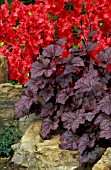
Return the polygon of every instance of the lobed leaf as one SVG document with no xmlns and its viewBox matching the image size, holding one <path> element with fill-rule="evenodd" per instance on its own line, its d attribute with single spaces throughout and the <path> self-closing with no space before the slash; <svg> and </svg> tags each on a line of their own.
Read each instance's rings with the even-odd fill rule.
<svg viewBox="0 0 111 170">
<path fill-rule="evenodd" d="M 60 46 L 52 44 L 48 46 L 43 50 L 42 55 L 45 57 L 51 58 L 55 58 L 57 56 L 61 56 L 63 51 L 63 50 Z"/>
<path fill-rule="evenodd" d="M 46 102 L 50 100 L 49 99 L 53 96 L 54 96 L 54 89 L 49 85 L 50 86 L 43 88 L 45 89 L 41 89 L 40 93 L 39 91 L 39 96 L 42 96 L 43 98 Z"/>
<path fill-rule="evenodd" d="M 75 136 L 72 132 L 67 130 L 68 131 L 64 132 L 60 138 L 61 143 L 60 146 L 59 144 L 60 148 L 67 150 L 76 150 L 77 148 L 78 139 L 77 136 Z"/>
<path fill-rule="evenodd" d="M 47 117 L 43 120 L 41 128 L 42 132 L 42 136 L 45 137 L 48 135 L 51 130 L 56 130 L 58 127 L 59 119 L 55 120 L 55 121 L 50 118 L 51 117 Z"/>
<path fill-rule="evenodd" d="M 111 94 L 107 94 L 104 98 L 103 96 L 103 99 L 99 101 L 98 106 L 99 107 L 97 107 L 99 111 L 101 110 L 104 114 L 104 111 L 107 115 L 111 115 Z"/>
</svg>

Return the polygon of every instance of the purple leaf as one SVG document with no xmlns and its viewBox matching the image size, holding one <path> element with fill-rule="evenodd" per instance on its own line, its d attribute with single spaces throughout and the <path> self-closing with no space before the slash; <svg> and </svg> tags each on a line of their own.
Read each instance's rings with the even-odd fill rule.
<svg viewBox="0 0 111 170">
<path fill-rule="evenodd" d="M 54 109 L 53 108 L 53 104 L 51 103 L 47 103 L 42 107 L 41 111 L 41 115 L 40 113 L 41 117 L 45 117 L 50 116 L 53 114 Z"/>
<path fill-rule="evenodd" d="M 68 52 L 72 54 L 72 56 L 80 56 L 82 53 L 83 52 L 79 49 L 75 48 L 70 48 Z"/>
<path fill-rule="evenodd" d="M 100 115 L 96 118 L 96 119 L 94 123 L 94 125 L 99 126 L 100 130 L 99 135 L 100 138 L 111 139 L 111 118 L 109 116 L 102 114 Z"/>
<path fill-rule="evenodd" d="M 58 81 L 59 83 L 63 89 L 64 88 L 67 86 L 68 86 L 69 82 L 72 82 L 72 76 L 70 75 L 62 75 L 64 74 L 60 75 L 56 78 L 57 83 Z"/>
<path fill-rule="evenodd" d="M 83 106 L 82 107 L 85 111 L 89 111 L 93 110 L 96 106 L 96 99 L 93 97 L 84 97 L 83 102 Z"/>
<path fill-rule="evenodd" d="M 110 139 L 111 139 L 111 118 L 110 120 L 108 116 L 108 119 L 104 119 L 104 121 L 100 122 L 100 129 L 101 129 L 99 137 L 101 138 Z"/>
<path fill-rule="evenodd" d="M 66 100 L 71 96 L 74 95 L 74 92 L 72 88 L 65 88 L 67 89 L 63 89 L 57 96 L 56 103 L 58 103 L 65 104 Z"/>
<path fill-rule="evenodd" d="M 47 82 L 46 78 L 45 81 L 42 77 L 38 77 L 35 81 L 35 79 L 32 79 L 28 80 L 28 81 L 25 85 L 24 87 L 26 87 L 30 88 L 30 90 L 36 93 L 40 87 L 40 89 L 42 89 L 46 86 Z"/>
<path fill-rule="evenodd" d="M 26 115 L 29 111 L 29 109 L 27 109 L 21 99 L 21 97 L 18 101 L 18 102 L 15 103 L 14 110 L 14 117 L 16 118 L 20 118 Z"/>
<path fill-rule="evenodd" d="M 66 67 L 64 71 L 64 74 L 73 73 L 75 73 L 77 71 L 77 67 L 76 67 L 72 65 L 66 65 Z"/>
<path fill-rule="evenodd" d="M 60 46 L 51 44 L 52 45 L 47 46 L 42 53 L 42 54 L 44 57 L 48 57 L 51 58 L 49 57 L 54 58 L 57 56 L 61 56 L 63 51 L 63 50 Z"/>
<path fill-rule="evenodd" d="M 60 139 L 61 143 L 59 146 L 60 146 L 60 148 L 67 150 L 76 150 L 77 148 L 78 138 L 70 131 L 65 131 L 67 132 L 63 133 Z"/>
<path fill-rule="evenodd" d="M 83 51 L 88 52 L 90 52 L 94 50 L 98 44 L 99 43 L 95 43 L 89 40 L 87 41 L 85 41 L 82 47 Z"/>
<path fill-rule="evenodd" d="M 45 60 L 37 61 L 36 62 L 32 64 L 31 74 L 31 78 L 34 79 L 35 78 L 36 80 L 36 78 L 41 76 L 41 74 L 42 76 L 45 71 L 47 67 L 48 69 L 48 66 L 50 62 L 50 60 L 48 59 Z"/>
<path fill-rule="evenodd" d="M 100 125 L 100 122 L 104 121 L 104 117 L 105 118 L 103 114 L 101 114 L 95 119 L 94 124 L 95 125 L 97 126 Z"/>
<path fill-rule="evenodd" d="M 44 74 L 46 77 L 50 77 L 52 75 L 53 71 L 57 70 L 56 69 L 56 66 L 54 65 L 55 64 L 50 62 L 49 68 L 46 69 L 44 73 Z"/>
<path fill-rule="evenodd" d="M 33 79 L 37 79 L 35 78 L 42 76 L 44 73 L 46 77 L 49 77 L 52 73 L 55 69 L 56 71 L 56 67 L 53 62 L 52 64 L 49 59 L 42 59 L 44 60 L 36 61 L 36 62 L 32 64 L 31 74 L 31 78 Z"/>
<path fill-rule="evenodd" d="M 80 155 L 79 161 L 82 163 L 85 163 L 90 161 L 93 162 L 95 161 L 100 151 L 99 147 L 97 145 L 96 147 L 90 150 L 86 151 L 85 151 L 83 155 Z"/>
<path fill-rule="evenodd" d="M 95 34 L 99 34 L 100 32 L 97 30 L 93 31 L 91 31 L 88 35 L 89 38 L 92 38 Z"/>
<path fill-rule="evenodd" d="M 83 60 L 79 57 L 72 57 L 71 62 L 72 65 L 73 63 L 73 66 L 77 67 L 84 66 L 84 64 Z"/>
<path fill-rule="evenodd" d="M 33 102 L 37 102 L 37 93 L 35 93 L 28 88 L 27 88 L 24 93 L 23 95 L 22 93 L 21 99 L 22 101 L 25 105 L 28 110 L 31 106 Z"/>
<path fill-rule="evenodd" d="M 49 87 L 46 87 L 39 92 L 39 96 L 42 96 L 46 102 L 50 100 L 49 99 L 53 96 L 54 96 L 54 90 L 51 86 L 47 86 Z"/>
<path fill-rule="evenodd" d="M 62 46 L 66 44 L 67 40 L 66 38 L 61 38 L 63 39 L 60 39 L 56 42 Z"/>
<path fill-rule="evenodd" d="M 75 84 L 74 89 L 78 89 L 78 90 L 80 93 L 85 92 L 91 92 L 89 91 L 94 90 L 92 89 L 97 87 L 96 86 L 100 85 L 100 81 L 99 83 L 100 78 L 98 77 L 96 77 L 98 76 L 94 74 L 94 72 L 90 73 L 88 73 L 83 76 L 85 77 L 80 78 Z"/>
<path fill-rule="evenodd" d="M 62 113 L 63 115 L 64 107 L 62 106 L 61 105 L 59 110 L 57 110 L 56 115 L 55 117 L 54 115 L 54 118 L 55 120 L 61 118 Z"/>
<path fill-rule="evenodd" d="M 69 111 L 70 112 L 64 112 L 61 117 L 61 121 L 63 122 L 63 127 L 67 129 L 68 130 L 70 130 L 74 121 L 76 118 L 75 114 L 73 112 Z M 77 127 L 78 129 L 78 124 Z"/>
<path fill-rule="evenodd" d="M 45 137 L 48 135 L 51 130 L 56 130 L 58 127 L 59 120 L 58 119 L 54 121 L 50 119 L 52 118 L 48 117 L 43 120 L 41 128 L 42 132 L 42 136 Z"/>
<path fill-rule="evenodd" d="M 104 111 L 107 115 L 111 115 L 111 94 L 107 94 L 101 101 L 100 99 L 100 103 L 99 101 L 97 109 L 102 111 L 104 114 Z"/>
<path fill-rule="evenodd" d="M 80 124 L 84 124 L 85 120 L 84 111 L 83 109 L 79 110 L 78 110 L 74 112 L 68 111 L 70 112 L 64 112 L 61 117 L 61 119 L 63 123 L 63 127 L 67 129 L 67 130 L 71 130 L 70 129 L 75 133 L 78 128 L 79 128 Z"/>
<path fill-rule="evenodd" d="M 23 90 L 21 97 L 15 105 L 15 116 L 16 118 L 20 118 L 20 117 L 24 116 L 24 114 L 28 113 L 32 104 L 35 102 L 37 102 L 37 94 L 32 92 L 28 87 L 24 92 Z"/>
<path fill-rule="evenodd" d="M 90 139 L 90 138 L 89 134 L 86 133 L 81 136 L 83 137 L 80 137 L 78 146 L 78 150 L 81 156 L 83 154 L 87 147 L 92 148 L 95 144 L 95 142 L 96 138 Z"/>
<path fill-rule="evenodd" d="M 108 48 L 103 51 L 100 51 L 97 57 L 98 60 L 101 60 L 106 62 L 105 67 L 109 62 L 111 65 L 111 47 Z"/>
<path fill-rule="evenodd" d="M 87 121 L 88 120 L 90 123 L 92 121 L 96 114 L 96 111 L 92 111 L 92 112 L 85 113 L 85 117 Z"/>
<path fill-rule="evenodd" d="M 67 63 L 66 67 L 64 71 L 64 74 L 67 74 L 73 72 L 71 73 L 75 73 L 77 71 L 78 67 L 83 66 L 84 66 L 84 63 L 82 59 L 77 57 L 73 57 L 70 62 L 72 63 L 68 65 Z"/>
<path fill-rule="evenodd" d="M 74 109 L 80 107 L 83 101 L 83 94 L 82 93 L 80 94 L 76 94 L 76 92 L 74 97 L 73 95 L 72 102 L 71 104 L 70 102 L 70 109 L 71 107 L 74 111 Z"/>
<path fill-rule="evenodd" d="M 76 118 L 73 122 L 71 128 L 74 133 L 75 133 L 77 129 L 78 129 L 80 125 L 85 123 L 85 117 L 84 110 L 82 109 L 78 110 L 77 109 L 75 113 L 76 117 Z"/>
</svg>

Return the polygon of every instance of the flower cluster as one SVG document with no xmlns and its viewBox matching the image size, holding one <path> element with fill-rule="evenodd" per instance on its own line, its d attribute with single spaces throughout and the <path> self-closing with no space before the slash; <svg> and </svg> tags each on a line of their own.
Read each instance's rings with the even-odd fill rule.
<svg viewBox="0 0 111 170">
<path fill-rule="evenodd" d="M 53 25 L 49 22 L 49 18 L 47 16 L 46 9 L 45 9 L 43 4 L 35 5 L 29 4 L 31 5 L 26 6 L 21 2 L 17 0 L 15 0 L 13 3 L 11 8 L 9 8 L 7 4 L 2 5 L 0 13 L 1 17 L 0 30 L 0 40 L 2 44 L 2 46 L 0 49 L 0 54 L 7 56 L 8 58 L 9 63 L 10 79 L 15 80 L 19 80 L 17 81 L 23 84 L 28 80 L 27 74 L 28 72 L 29 74 L 31 65 L 36 58 L 39 53 L 39 50 L 41 46 L 47 46 L 52 40 L 53 42 L 54 29 Z"/>
<path fill-rule="evenodd" d="M 64 50 L 61 57 L 65 58 L 69 56 L 68 50 L 72 45 L 72 47 L 77 46 L 81 47 L 81 44 L 87 40 L 91 40 L 93 42 L 97 43 L 97 45 L 91 53 L 92 60 L 96 60 L 99 52 L 108 48 L 111 44 L 111 16 L 111 6 L 109 1 L 105 0 L 69 0 L 58 0 L 60 1 L 54 0 L 36 0 L 34 5 L 31 4 L 27 6 L 17 0 L 12 3 L 12 8 L 9 8 L 7 4 L 1 5 L 0 16 L 1 14 L 0 27 L 1 32 L 0 35 L 0 54 L 4 55 L 8 57 L 10 74 L 10 79 L 18 80 L 22 85 L 30 78 L 26 76 L 30 71 L 31 65 L 37 57 L 41 52 L 42 48 L 50 44 L 55 42 L 59 38 L 67 38 L 67 43 L 62 46 Z M 107 71 L 111 71 L 111 65 L 109 62 L 105 68 Z M 88 45 L 84 43 L 85 47 Z M 93 36 L 93 39 L 90 38 Z"/>
</svg>

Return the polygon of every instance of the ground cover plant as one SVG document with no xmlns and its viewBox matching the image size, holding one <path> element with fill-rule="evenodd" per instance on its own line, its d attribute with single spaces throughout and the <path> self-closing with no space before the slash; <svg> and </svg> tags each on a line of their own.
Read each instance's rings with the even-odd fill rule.
<svg viewBox="0 0 111 170">
<path fill-rule="evenodd" d="M 1 4 L 0 15 L 0 54 L 8 57 L 9 67 L 9 80 L 17 80 L 21 84 L 25 84 L 30 77 L 29 75 L 31 67 L 31 65 L 36 59 L 41 52 L 41 48 L 43 48 L 52 43 L 59 38 L 65 38 L 68 40 L 64 47 L 64 52 L 62 53 L 62 57 L 68 57 L 68 49 L 72 46 L 70 45 L 77 46 L 83 39 L 87 39 L 87 35 L 90 31 L 87 27 L 93 28 L 93 32 L 97 31 L 93 39 L 94 42 L 95 38 L 99 43 L 97 47 L 93 52 L 93 58 L 95 59 L 98 54 L 98 52 L 105 49 L 111 45 L 111 40 L 110 35 L 111 26 L 110 17 L 111 13 L 110 2 L 105 0 L 97 0 L 99 1 L 93 0 L 70 0 L 72 1 L 64 0 L 59 1 L 55 0 L 49 1 L 51 0 L 36 0 L 34 4 L 25 5 L 21 2 L 17 0 L 14 0 L 10 8 L 7 3 L 2 5 Z M 107 65 L 107 69 L 111 70 L 111 64 Z M 81 28 L 80 35 L 78 33 Z M 84 35 L 82 34 L 84 30 Z"/>
<path fill-rule="evenodd" d="M 0 131 L 0 156 L 2 157 L 6 157 L 11 156 L 12 152 L 11 145 L 12 145 L 20 140 L 21 137 L 19 133 L 19 128 L 18 121 L 16 120 L 11 119 L 9 122 L 9 125 L 7 127 L 3 127 Z"/>
</svg>

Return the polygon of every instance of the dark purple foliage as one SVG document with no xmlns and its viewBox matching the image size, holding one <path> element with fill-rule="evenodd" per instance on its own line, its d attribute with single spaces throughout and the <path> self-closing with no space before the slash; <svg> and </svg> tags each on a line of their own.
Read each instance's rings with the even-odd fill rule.
<svg viewBox="0 0 111 170">
<path fill-rule="evenodd" d="M 64 69 L 64 74 L 73 73 L 75 73 L 78 69 L 78 67 L 83 67 L 84 65 L 84 63 L 82 59 L 77 57 L 75 57 L 75 58 L 71 56 L 70 59 L 70 61 L 68 65 L 67 63 L 65 70 Z"/>
<path fill-rule="evenodd" d="M 83 101 L 83 105 L 82 108 L 86 111 L 90 111 L 96 108 L 96 99 L 95 98 L 91 96 L 92 97 L 84 97 Z"/>
<path fill-rule="evenodd" d="M 107 64 L 111 63 L 111 59 L 110 55 L 111 51 L 111 48 L 108 48 L 98 54 L 97 61 L 93 61 L 90 55 L 90 51 L 94 50 L 98 43 L 94 43 L 90 40 L 85 42 L 84 41 L 81 49 L 73 48 L 69 49 L 70 56 L 67 58 L 61 58 L 63 50 L 61 46 L 66 43 L 66 39 L 62 39 L 58 40 L 58 45 L 54 45 L 52 44 L 45 48 L 42 53 L 32 65 L 31 75 L 31 79 L 25 84 L 26 90 L 22 93 L 21 97 L 15 105 L 15 117 L 19 118 L 28 114 L 35 113 L 37 116 L 39 113 L 43 120 L 41 128 L 41 134 L 43 138 L 46 138 L 48 134 L 56 130 L 61 128 L 63 133 L 60 138 L 60 146 L 62 149 L 73 150 L 78 150 L 79 152 L 80 162 L 85 163 L 89 161 L 95 161 L 96 158 L 99 152 L 99 146 L 106 147 L 111 146 L 111 83 L 111 72 L 107 72 L 104 68 L 106 68 Z M 89 35 L 89 39 L 94 35 L 100 33 L 96 31 L 92 31 Z M 105 67 L 101 66 L 105 63 Z M 99 63 L 96 62 L 100 59 Z"/>
<path fill-rule="evenodd" d="M 111 47 L 106 49 L 104 50 L 106 51 L 103 51 L 99 52 L 99 54 L 97 58 L 100 60 L 109 62 L 110 64 L 111 62 Z"/>
<path fill-rule="evenodd" d="M 35 78 L 42 76 L 43 74 L 47 77 L 50 77 L 54 70 L 56 70 L 56 68 L 53 62 L 52 64 L 49 59 L 45 58 L 47 59 L 39 60 L 41 61 L 36 61 L 36 62 L 32 64 L 31 74 L 31 78 L 33 79 L 37 79 Z"/>
<path fill-rule="evenodd" d="M 37 102 L 37 93 L 33 93 L 33 91 L 31 91 L 31 90 L 27 88 L 26 91 L 23 92 L 21 97 L 17 103 L 15 105 L 15 116 L 18 118 L 22 117 L 23 115 L 28 113 L 32 104 L 35 102 Z"/>
<path fill-rule="evenodd" d="M 74 112 L 68 111 L 70 112 L 64 112 L 61 117 L 61 119 L 63 123 L 64 128 L 69 129 L 67 130 L 71 130 L 75 133 L 78 128 L 79 128 L 80 124 L 84 124 L 85 120 L 84 110 L 82 109 L 80 110 L 78 110 Z"/>
<path fill-rule="evenodd" d="M 77 136 L 73 136 L 75 135 L 70 131 L 67 131 L 63 133 L 60 139 L 61 142 L 60 147 L 67 150 L 69 149 L 70 150 L 76 150 L 78 147 L 77 148 L 78 140 Z"/>
<path fill-rule="evenodd" d="M 57 120 L 53 120 L 49 117 L 47 117 L 43 120 L 41 130 L 42 128 L 42 136 L 45 137 L 47 136 L 47 133 L 48 135 L 51 130 L 56 130 L 58 127 L 59 119 Z"/>
<path fill-rule="evenodd" d="M 83 92 L 90 92 L 91 91 L 98 86 L 101 85 L 100 80 L 99 82 L 100 78 L 96 75 L 98 74 L 94 74 L 97 72 L 93 71 L 95 72 L 91 73 L 90 72 L 86 74 L 84 74 L 84 77 L 80 78 L 75 84 L 74 89 L 78 89 L 78 91 L 82 93 Z"/>
<path fill-rule="evenodd" d="M 56 42 L 62 46 L 67 42 L 67 39 L 65 38 L 61 38 L 63 39 L 60 39 Z"/>
<path fill-rule="evenodd" d="M 99 34 L 100 32 L 97 30 L 93 31 L 91 31 L 88 35 L 89 38 L 92 38 L 95 34 Z"/>
<path fill-rule="evenodd" d="M 63 51 L 63 47 L 62 49 L 61 46 L 50 44 L 52 45 L 47 46 L 44 50 L 42 54 L 44 57 L 51 58 L 49 57 L 54 58 L 57 56 L 61 56 Z"/>
<path fill-rule="evenodd" d="M 72 82 L 72 75 L 71 74 L 69 75 L 65 74 L 67 75 L 62 74 L 60 75 L 56 78 L 57 83 L 58 81 L 59 83 L 60 84 L 62 88 L 64 88 L 68 86 L 69 82 Z"/>
<path fill-rule="evenodd" d="M 96 113 L 95 109 L 94 111 L 89 112 L 85 114 L 85 119 L 90 122 L 93 120 L 96 114 Z"/>
<path fill-rule="evenodd" d="M 103 99 L 99 101 L 98 106 L 98 110 L 102 110 L 101 111 L 106 113 L 107 115 L 111 115 L 111 94 L 107 94 Z"/>
<path fill-rule="evenodd" d="M 78 146 L 78 150 L 81 156 L 83 154 L 87 147 L 92 148 L 95 144 L 96 137 L 95 139 L 94 135 L 92 140 L 91 137 L 91 135 L 90 135 L 86 133 L 84 134 L 80 137 Z"/>
<path fill-rule="evenodd" d="M 41 112 L 41 117 L 45 117 L 50 116 L 52 115 L 54 111 L 53 106 L 53 104 L 51 102 L 46 104 L 42 107 Z"/>
<path fill-rule="evenodd" d="M 90 161 L 93 162 L 96 160 L 98 153 L 99 155 L 100 149 L 98 146 L 95 146 L 95 147 L 89 150 L 89 149 L 86 150 L 82 156 L 81 154 L 79 159 L 81 161 L 79 162 L 86 163 Z"/>
<path fill-rule="evenodd" d="M 90 52 L 94 50 L 98 44 L 99 43 L 93 43 L 92 41 L 88 40 L 89 41 L 85 41 L 82 47 L 83 51 L 88 52 Z"/>
<path fill-rule="evenodd" d="M 53 96 L 54 96 L 54 90 L 51 86 L 47 86 L 49 87 L 45 87 L 44 89 L 41 89 L 40 93 L 39 91 L 39 96 L 42 96 L 43 98 L 46 102 L 50 100 L 49 99 Z"/>
<path fill-rule="evenodd" d="M 14 109 L 15 114 L 13 115 L 17 118 L 20 118 L 27 114 L 28 114 L 29 110 L 29 109 L 26 108 L 25 103 L 23 103 L 22 98 L 22 96 L 15 105 L 15 111 Z"/>
<path fill-rule="evenodd" d="M 59 94 L 57 94 L 56 102 L 58 103 L 65 104 L 66 100 L 71 96 L 72 96 L 74 92 L 72 88 L 65 88 L 67 89 L 63 89 Z"/>
<path fill-rule="evenodd" d="M 100 115 L 95 119 L 94 124 L 95 125 L 99 126 L 100 130 L 99 135 L 100 138 L 111 139 L 111 117 L 107 116 L 103 114 Z"/>
</svg>

